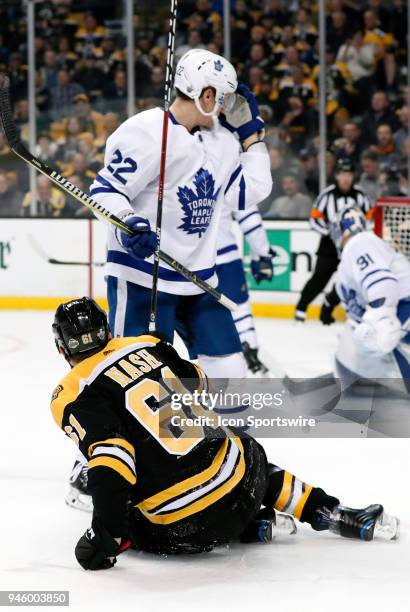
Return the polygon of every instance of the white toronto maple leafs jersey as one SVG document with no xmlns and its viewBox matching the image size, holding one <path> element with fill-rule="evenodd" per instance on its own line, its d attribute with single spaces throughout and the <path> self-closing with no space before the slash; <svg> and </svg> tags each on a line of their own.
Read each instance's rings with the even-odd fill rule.
<svg viewBox="0 0 410 612">
<path fill-rule="evenodd" d="M 234 230 L 237 223 L 241 232 L 251 248 L 251 254 L 252 258 L 257 258 L 268 255 L 270 246 L 260 213 L 256 205 L 251 205 L 244 210 L 232 211 L 231 207 L 225 206 L 222 208 L 220 220 L 220 229 L 218 233 L 216 265 L 222 265 L 241 258 L 241 254 L 238 243 L 238 232 Z"/>
<path fill-rule="evenodd" d="M 221 210 L 226 204 L 233 210 L 242 210 L 257 203 L 269 194 L 271 185 L 269 157 L 264 143 L 255 144 L 245 153 L 241 152 L 240 144 L 233 134 L 221 126 L 213 130 L 201 129 L 191 133 L 170 115 L 169 125 L 161 241 L 161 249 L 215 287 L 217 283 L 215 264 Z M 132 213 L 148 219 L 153 230 L 156 222 L 163 110 L 155 108 L 136 115 L 124 122 L 107 140 L 104 167 L 98 174 L 90 189 L 92 197 L 116 215 L 121 216 L 125 213 Z M 118 243 L 111 225 L 108 234 L 107 274 L 147 287 L 152 285 L 153 259 L 140 260 L 127 253 Z M 166 265 L 161 262 L 159 273 L 159 291 L 183 295 L 197 294 L 202 291 Z"/>
<path fill-rule="evenodd" d="M 410 298 L 410 263 L 405 256 L 398 252 L 388 243 L 377 236 L 372 232 L 368 231 L 359 233 L 350 238 L 343 250 L 340 263 L 337 271 L 336 286 L 337 291 L 347 310 L 350 317 L 359 322 L 368 306 L 397 306 L 400 300 Z"/>
</svg>

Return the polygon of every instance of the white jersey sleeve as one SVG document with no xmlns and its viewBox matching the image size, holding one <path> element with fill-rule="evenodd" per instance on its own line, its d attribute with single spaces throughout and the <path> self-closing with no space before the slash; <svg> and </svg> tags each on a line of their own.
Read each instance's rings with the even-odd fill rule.
<svg viewBox="0 0 410 612">
<path fill-rule="evenodd" d="M 234 215 L 239 224 L 242 233 L 251 248 L 252 259 L 266 256 L 268 255 L 270 247 L 266 232 L 264 228 L 262 218 L 259 211 L 255 205 L 248 207 L 245 211 L 239 211 Z"/>
<path fill-rule="evenodd" d="M 231 175 L 229 180 L 225 188 L 225 203 L 235 211 L 242 211 L 253 205 L 256 205 L 263 200 L 270 194 L 272 187 L 272 179 L 270 169 L 270 158 L 265 144 L 261 142 L 251 146 L 247 152 L 243 152 L 239 154 L 239 163 Z"/>
</svg>

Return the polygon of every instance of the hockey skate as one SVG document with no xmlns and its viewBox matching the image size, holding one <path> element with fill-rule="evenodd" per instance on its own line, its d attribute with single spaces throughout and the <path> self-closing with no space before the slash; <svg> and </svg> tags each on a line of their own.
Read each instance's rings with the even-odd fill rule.
<svg viewBox="0 0 410 612">
<path fill-rule="evenodd" d="M 67 505 L 86 512 L 91 512 L 93 508 L 92 498 L 87 489 L 88 477 L 88 465 L 85 463 L 77 459 L 74 464 L 69 480 L 69 490 L 65 500 Z"/>
<path fill-rule="evenodd" d="M 295 534 L 297 530 L 295 522 L 293 517 L 289 515 L 277 512 L 272 508 L 263 508 L 242 534 L 240 540 L 243 543 L 252 543 L 259 542 L 267 544 L 274 540 L 277 537 L 291 535 Z"/>
<path fill-rule="evenodd" d="M 254 348 L 251 348 L 248 342 L 242 342 L 242 348 L 243 352 L 246 362 L 247 366 L 251 373 L 257 376 L 262 376 L 267 375 L 269 371 L 267 367 L 261 362 L 258 356 L 258 349 Z"/>
<path fill-rule="evenodd" d="M 393 540 L 398 539 L 399 535 L 399 519 L 384 512 L 383 506 L 379 504 L 374 504 L 362 509 L 352 509 L 338 504 L 331 512 L 325 508 L 318 510 L 318 524 L 313 527 L 319 530 L 328 529 L 332 532 L 343 537 L 359 539 L 366 541 L 370 541 L 374 539 Z"/>
</svg>

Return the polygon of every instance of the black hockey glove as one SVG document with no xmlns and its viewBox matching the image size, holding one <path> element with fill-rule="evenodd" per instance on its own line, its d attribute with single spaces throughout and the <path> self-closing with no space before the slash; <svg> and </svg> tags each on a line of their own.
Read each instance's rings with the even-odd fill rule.
<svg viewBox="0 0 410 612">
<path fill-rule="evenodd" d="M 113 538 L 101 523 L 94 517 L 91 526 L 79 540 L 75 549 L 75 555 L 79 563 L 84 569 L 89 570 L 109 569 L 115 565 L 117 555 L 129 548 L 131 544 L 130 539 L 122 538 L 119 544 L 115 538 Z"/>
</svg>

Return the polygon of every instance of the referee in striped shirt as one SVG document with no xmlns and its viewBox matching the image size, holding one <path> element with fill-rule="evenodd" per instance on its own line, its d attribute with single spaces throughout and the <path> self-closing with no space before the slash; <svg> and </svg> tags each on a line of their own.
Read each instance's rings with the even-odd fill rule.
<svg viewBox="0 0 410 612">
<path fill-rule="evenodd" d="M 337 268 L 339 261 L 335 246 L 329 235 L 329 224 L 333 222 L 337 214 L 340 210 L 349 206 L 356 205 L 360 207 L 369 219 L 372 214 L 372 205 L 366 194 L 354 184 L 354 167 L 352 161 L 348 158 L 342 158 L 337 161 L 335 172 L 335 183 L 328 187 L 320 193 L 312 208 L 310 216 L 310 223 L 312 228 L 321 234 L 316 264 L 313 274 L 304 287 L 296 307 L 295 317 L 296 321 L 305 321 L 307 307 L 325 287 Z M 334 322 L 332 314 L 333 309 L 340 301 L 334 286 L 330 293 L 326 294 L 319 318 L 324 324 L 328 325 Z"/>
</svg>

